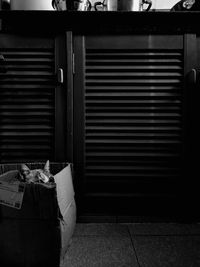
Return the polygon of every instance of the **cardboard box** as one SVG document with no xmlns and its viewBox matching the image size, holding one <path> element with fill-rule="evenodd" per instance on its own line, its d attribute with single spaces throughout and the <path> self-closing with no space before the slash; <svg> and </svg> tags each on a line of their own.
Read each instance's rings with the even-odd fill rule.
<svg viewBox="0 0 200 267">
<path fill-rule="evenodd" d="M 18 209 L 21 209 L 23 199 L 25 188 L 25 183 L 21 182 L 14 177 L 17 177 L 18 175 L 18 171 L 9 171 L 1 176 L 0 183 L 0 204 L 4 205 Z M 13 181 L 12 178 L 13 176 Z M 8 180 L 10 180 L 11 178 L 11 181 Z"/>
<path fill-rule="evenodd" d="M 47 266 L 57 267 L 62 266 L 64 258 L 70 243 L 71 238 L 73 234 L 76 222 L 76 204 L 74 198 L 74 192 L 71 171 L 71 164 L 63 163 L 52 163 L 50 166 L 51 172 L 55 178 L 55 184 L 50 185 L 38 183 L 25 184 L 25 188 L 22 203 L 21 209 L 17 209 L 13 207 L 5 205 L 0 205 L 0 266 L 6 267 L 9 266 L 18 267 L 16 266 L 25 267 Z M 5 164 L 0 166 L 0 181 L 9 181 L 5 179 L 5 173 L 9 172 L 13 173 L 20 169 L 20 164 Z M 45 163 L 35 163 L 33 164 L 27 164 L 30 169 L 42 168 Z M 17 179 L 13 176 L 9 183 L 13 182 L 13 179 Z"/>
</svg>

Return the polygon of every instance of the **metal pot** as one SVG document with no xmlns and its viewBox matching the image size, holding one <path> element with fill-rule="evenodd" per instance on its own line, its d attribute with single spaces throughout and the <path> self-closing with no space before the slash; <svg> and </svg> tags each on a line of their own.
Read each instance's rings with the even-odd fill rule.
<svg viewBox="0 0 200 267">
<path fill-rule="evenodd" d="M 52 4 L 53 8 L 59 11 L 67 10 L 68 9 L 72 9 L 68 7 L 67 4 L 66 0 L 52 0 Z M 68 1 L 68 5 L 72 6 L 70 5 L 72 5 L 71 1 Z"/>
<path fill-rule="evenodd" d="M 92 9 L 92 5 L 90 1 L 91 0 L 52 0 L 52 4 L 53 8 L 59 11 L 67 10 L 90 11 Z"/>
<path fill-rule="evenodd" d="M 150 0 L 107 0 L 107 10 L 110 11 L 149 11 L 152 5 L 152 1 Z M 148 5 L 147 9 L 144 10 L 143 6 L 145 5 L 143 4 L 148 4 Z"/>
</svg>

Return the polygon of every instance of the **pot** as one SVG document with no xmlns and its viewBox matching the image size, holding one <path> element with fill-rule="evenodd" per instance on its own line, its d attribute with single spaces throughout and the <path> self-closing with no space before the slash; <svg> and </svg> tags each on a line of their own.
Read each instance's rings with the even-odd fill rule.
<svg viewBox="0 0 200 267">
<path fill-rule="evenodd" d="M 150 0 L 107 0 L 107 10 L 110 11 L 149 11 L 152 5 L 152 1 Z M 144 8 L 144 4 L 147 4 L 148 6 L 145 10 Z"/>
</svg>

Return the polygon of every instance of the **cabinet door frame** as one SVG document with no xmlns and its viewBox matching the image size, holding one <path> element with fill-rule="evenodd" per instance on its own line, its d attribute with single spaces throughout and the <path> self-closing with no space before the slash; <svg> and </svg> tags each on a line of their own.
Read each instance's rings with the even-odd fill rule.
<svg viewBox="0 0 200 267">
<path fill-rule="evenodd" d="M 85 135 L 84 129 L 85 121 L 84 113 L 85 103 L 84 91 L 85 77 L 84 72 L 85 74 L 85 36 L 87 39 L 87 35 L 75 35 L 74 38 L 75 68 L 74 93 L 74 159 L 75 169 L 77 173 L 76 177 L 78 185 L 77 189 L 80 194 L 80 198 L 84 196 L 84 192 L 83 187 L 85 174 L 84 171 L 85 160 L 84 153 L 85 149 L 84 145 Z M 187 112 L 187 105 L 188 105 L 186 97 L 187 96 L 188 88 L 185 82 L 188 73 L 191 69 L 196 67 L 196 34 L 167 34 L 165 39 L 163 34 L 159 40 L 158 35 L 145 35 L 144 37 L 143 42 L 136 42 L 134 46 L 143 48 L 147 47 L 147 42 L 149 48 L 159 47 L 168 42 L 166 46 L 167 48 L 169 46 L 176 47 L 176 44 L 174 44 L 173 36 L 180 36 L 181 40 L 181 44 L 183 51 L 183 61 L 184 59 L 183 74 L 184 81 L 183 90 L 184 98 L 182 103 L 183 113 L 183 130 L 185 134 L 183 134 L 183 142 L 187 142 L 188 135 L 187 132 L 188 127 Z M 120 42 L 113 42 L 118 35 L 105 35 L 108 40 L 109 40 L 107 44 L 104 43 L 103 38 L 104 35 L 95 35 L 90 35 L 91 36 L 96 38 L 91 38 L 88 42 L 88 47 L 93 46 L 93 41 L 97 44 L 99 48 L 107 48 L 105 47 L 108 43 L 116 48 L 120 48 L 121 46 Z M 187 158 L 185 155 L 187 155 L 187 145 L 185 150 L 183 148 L 184 158 L 184 162 L 186 162 Z M 129 36 L 121 35 L 129 41 Z M 80 73 L 76 79 L 76 72 Z M 185 179 L 184 170 L 183 172 L 184 179 Z M 177 47 L 181 45 L 178 43 Z M 154 39 L 155 38 L 153 36 L 158 37 Z M 181 191 L 181 184 L 180 189 Z"/>
</svg>

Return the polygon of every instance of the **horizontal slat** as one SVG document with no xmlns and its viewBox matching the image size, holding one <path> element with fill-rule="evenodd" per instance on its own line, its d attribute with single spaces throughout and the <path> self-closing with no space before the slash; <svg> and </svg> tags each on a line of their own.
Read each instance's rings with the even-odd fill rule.
<svg viewBox="0 0 200 267">
<path fill-rule="evenodd" d="M 38 96 L 38 98 L 27 101 L 26 105 L 30 104 L 31 105 L 35 106 L 39 106 L 43 104 L 50 107 L 50 108 L 53 107 L 49 104 L 53 104 L 53 102 L 51 98 L 47 99 L 49 98 L 43 99 L 41 97 L 41 100 Z M 12 107 L 10 103 L 10 99 L 4 98 L 2 97 L 1 101 L 0 99 L 0 104 L 3 103 L 5 104 L 0 106 L 3 106 L 0 109 L 3 109 L 4 106 L 6 106 L 6 104 L 11 107 L 12 110 Z M 16 99 L 13 101 L 13 104 L 16 106 L 24 105 L 24 99 L 26 99 L 25 96 L 24 98 Z M 36 101 L 37 103 L 37 105 L 33 105 L 35 104 Z M 26 108 L 25 105 L 24 108 Z M 23 110 L 23 107 L 22 108 Z"/>
<path fill-rule="evenodd" d="M 171 144 L 175 143 L 176 144 L 180 142 L 181 141 L 175 140 L 170 140 L 166 138 L 165 140 L 164 138 L 160 140 L 160 139 L 155 140 L 153 139 L 143 139 L 141 136 L 141 139 L 131 139 L 127 137 L 126 136 L 126 140 L 122 140 L 118 138 L 114 139 L 115 138 L 109 139 L 111 138 L 103 139 L 99 139 L 97 138 L 93 140 L 86 140 L 86 144 L 96 144 L 94 143 L 103 144 L 108 144 L 106 143 L 113 144 L 111 143 L 118 144 Z"/>
<path fill-rule="evenodd" d="M 38 150 L 42 150 L 45 149 L 44 152 L 45 154 L 45 151 L 53 151 L 51 145 L 52 140 L 49 137 L 48 141 L 44 142 L 44 138 L 39 139 L 39 140 L 36 144 L 36 142 L 31 143 L 31 139 L 29 138 L 25 138 L 23 142 L 21 139 L 15 140 L 15 141 L 11 139 L 11 140 L 3 145 L 0 146 L 1 152 L 7 153 L 7 152 L 11 153 L 13 149 L 13 153 L 17 153 L 23 151 L 25 152 L 23 153 L 31 153 L 31 150 L 28 149 L 33 149 L 34 151 Z"/>
<path fill-rule="evenodd" d="M 28 112 L 28 111 L 32 110 L 36 109 L 36 110 L 40 109 L 41 110 L 47 110 L 45 109 L 49 110 L 53 109 L 52 105 L 29 105 L 29 103 L 27 103 L 26 106 L 16 105 L 6 104 L 8 105 L 2 105 L 0 106 L 0 110 L 10 110 L 8 111 L 15 110 L 23 110 Z M 28 107 L 28 110 L 27 109 Z"/>
<path fill-rule="evenodd" d="M 93 57 L 96 59 L 98 57 L 109 57 L 109 59 L 112 55 L 114 58 L 123 56 L 130 58 L 130 56 L 139 57 L 144 56 L 146 59 L 148 56 L 152 56 L 165 57 L 163 58 L 170 57 L 181 57 L 182 55 L 180 52 L 176 51 L 177 52 L 169 51 L 163 52 L 159 52 L 159 50 L 155 50 L 154 52 L 150 52 L 143 50 L 141 53 L 141 50 L 134 51 L 133 49 L 131 53 L 131 51 L 130 49 L 125 52 L 121 52 L 120 49 L 118 53 L 113 50 L 109 52 L 109 50 L 107 53 L 100 50 L 96 52 L 93 51 L 95 50 L 90 50 L 88 49 L 86 54 L 87 58 L 92 57 Z"/>
<path fill-rule="evenodd" d="M 168 139 L 169 137 L 170 141 L 173 137 L 174 139 L 179 138 L 180 140 L 180 136 L 177 132 L 177 134 L 167 133 L 161 134 L 163 133 L 120 133 L 122 132 L 118 133 L 118 132 L 116 133 L 112 132 L 114 133 L 107 132 L 109 133 L 102 133 L 96 132 L 94 133 L 88 133 L 86 134 L 86 138 L 90 138 L 92 139 L 91 141 L 92 143 L 92 140 L 97 140 L 106 138 L 110 138 L 117 139 L 115 138 L 121 139 L 122 137 L 125 138 L 129 138 L 131 137 L 136 139 L 137 140 L 145 139 L 146 138 L 150 138 L 154 140 L 157 138 L 160 140 L 161 139 Z"/>
<path fill-rule="evenodd" d="M 117 144 L 116 147 L 112 149 L 111 147 L 107 148 L 104 149 L 104 150 L 99 147 L 93 149 L 87 148 L 86 152 L 88 156 L 86 158 L 88 162 L 87 164 L 99 166 L 109 166 L 107 165 L 114 166 L 135 166 L 135 164 L 129 164 L 125 164 L 124 161 L 120 161 L 124 155 L 125 158 L 126 156 L 126 160 L 132 160 L 137 161 L 137 157 L 132 157 L 133 154 L 130 154 L 134 151 L 134 155 L 150 154 L 154 153 L 159 154 L 161 153 L 163 156 L 166 152 L 171 154 L 181 152 L 181 147 L 180 143 L 175 144 L 164 144 L 169 146 L 164 148 L 163 147 L 159 149 L 158 148 L 160 144 L 157 143 L 153 149 L 153 143 L 152 146 L 145 149 L 145 144 L 143 144 L 143 147 L 137 147 L 134 149 L 134 144 L 129 144 L 131 145 L 125 144 L 123 148 L 121 144 L 119 149 L 117 149 Z M 137 164 L 141 165 L 145 170 L 146 162 L 142 162 L 145 160 L 148 161 L 151 159 L 148 157 L 145 158 L 139 157 Z M 105 158 L 105 160 L 101 157 L 102 153 L 111 153 L 110 155 L 113 153 L 119 153 L 117 158 L 116 156 L 112 157 L 108 160 L 108 157 Z M 94 154 L 95 153 L 99 155 L 96 159 L 97 159 L 101 162 L 97 163 L 97 160 L 92 161 L 91 155 L 95 155 Z M 176 161 L 174 164 L 173 165 L 172 162 L 168 162 L 168 164 L 166 164 L 168 168 L 172 165 L 174 166 L 175 163 L 175 165 L 179 166 Z M 158 161 L 157 164 L 153 163 L 152 164 L 157 166 L 154 167 L 159 167 Z M 106 147 L 106 144 L 102 144 L 103 147 Z M 178 158 L 175 160 L 178 161 Z M 133 173 L 134 177 L 135 173 Z M 118 161 L 118 163 L 115 162 Z"/>
<path fill-rule="evenodd" d="M 4 145 L 0 146 L 0 148 L 3 152 L 3 150 L 8 151 L 9 151 L 9 150 L 14 152 L 15 151 L 19 151 L 34 150 L 39 150 L 43 149 L 45 150 L 49 150 L 49 146 L 47 145 L 24 145 L 18 144 L 20 145 L 14 144 L 16 145 L 11 144 L 13 145 Z"/>
<path fill-rule="evenodd" d="M 22 94 L 26 94 L 26 92 L 26 90 L 30 90 L 30 92 L 27 92 L 28 93 L 30 93 L 31 91 L 39 92 L 39 89 L 41 94 L 47 93 L 47 90 L 51 89 L 52 90 L 54 88 L 51 83 L 50 85 L 46 84 L 47 85 L 39 84 L 25 84 L 27 85 L 21 84 L 11 84 L 13 85 L 5 84 L 1 84 L 1 91 L 4 92 L 5 95 L 7 91 L 8 95 L 9 94 L 11 89 L 11 93 L 13 94 L 17 92 L 22 92 Z"/>
<path fill-rule="evenodd" d="M 165 153 L 153 152 L 155 153 L 149 152 L 144 153 L 138 152 L 139 153 L 131 152 L 120 153 L 114 152 L 107 153 L 101 152 L 88 152 L 87 155 L 88 156 L 107 157 L 116 157 L 120 156 L 137 157 L 176 157 L 180 155 L 178 154 L 169 153 Z M 127 140 L 127 143 L 133 143 L 135 142 L 131 140 L 128 142 Z M 140 142 L 143 144 L 146 142 Z M 165 141 L 164 143 L 166 143 Z"/>
<path fill-rule="evenodd" d="M 19 49 L 15 50 L 9 49 L 5 50 L 0 48 L 0 52 L 2 52 L 6 58 L 15 58 L 15 57 L 19 58 L 23 58 L 36 57 L 36 58 L 40 57 L 44 58 L 45 57 L 53 57 L 53 55 L 54 55 L 52 50 L 49 50 L 49 51 L 45 49 L 46 50 L 41 51 L 41 49 L 39 50 L 24 50 L 26 49 L 21 50 Z"/>
<path fill-rule="evenodd" d="M 121 77 L 123 78 L 126 77 L 143 77 L 141 78 L 150 77 L 169 77 L 169 76 L 173 78 L 174 77 L 181 77 L 181 74 L 176 72 L 172 72 L 166 71 L 162 73 L 163 72 L 149 72 L 151 71 L 145 72 L 129 72 L 125 71 L 127 72 L 89 72 L 86 74 L 86 78 L 91 79 L 94 77 L 97 77 L 97 79 L 101 77 L 113 77 L 117 78 L 117 79 Z M 114 76 L 118 75 L 118 77 L 116 77 Z"/>
<path fill-rule="evenodd" d="M 0 80 L 0 84 L 5 84 L 5 83 L 9 84 L 13 85 L 11 84 L 17 84 L 15 83 L 22 84 L 33 84 L 38 83 L 51 84 L 55 82 L 55 81 L 54 77 L 49 78 L 45 77 L 22 77 L 24 78 L 18 77 L 13 77 L 11 78 L 4 78 Z"/>
<path fill-rule="evenodd" d="M 3 116 L 15 118 L 20 118 L 18 117 L 22 118 L 22 116 L 25 118 L 29 118 L 30 116 L 33 117 L 38 117 L 39 119 L 43 116 L 48 116 L 52 117 L 52 112 L 44 111 L 36 111 L 32 112 L 28 110 L 25 110 L 27 111 L 22 113 L 20 112 L 16 112 L 18 111 L 12 112 L 7 111 L 3 112 L 0 112 L 0 115 Z"/>
<path fill-rule="evenodd" d="M 164 58 L 166 59 L 155 59 L 157 58 L 151 59 L 153 58 L 148 59 L 144 58 L 146 59 L 137 58 L 133 59 L 127 58 L 129 59 L 121 59 L 115 58 L 117 59 L 112 59 L 112 57 L 108 58 L 110 59 L 87 59 L 87 64 L 89 65 L 93 63 L 96 65 L 101 63 L 102 64 L 113 64 L 111 63 L 119 64 L 123 63 L 128 64 L 135 64 L 139 63 L 146 64 L 152 63 L 157 64 L 163 63 L 161 64 L 181 64 L 181 59 L 171 58 L 173 59 L 168 58 L 170 59 Z"/>
<path fill-rule="evenodd" d="M 12 125 L 18 127 L 20 125 L 34 125 L 32 126 L 39 125 L 49 125 L 54 123 L 51 117 L 43 117 L 38 120 L 37 117 L 29 118 L 31 117 L 16 117 L 15 116 L 14 121 L 12 117 L 6 117 L 2 118 L 1 122 L 3 126 L 1 127 L 6 127 L 7 125 L 11 127 Z"/>
<path fill-rule="evenodd" d="M 141 85 L 133 86 L 135 85 L 129 86 L 130 85 L 122 86 L 118 85 L 112 86 L 113 85 L 106 86 L 98 85 L 86 86 L 86 92 L 88 93 L 91 91 L 96 91 L 94 92 L 103 91 L 111 92 L 116 91 L 128 92 L 130 91 L 134 92 L 141 91 L 139 92 L 146 91 L 150 92 L 165 91 L 173 91 L 180 90 L 180 88 L 178 85 L 177 87 L 170 85 L 164 85 L 166 86 L 160 85 L 152 85 L 148 84 L 150 85 Z"/>
<path fill-rule="evenodd" d="M 101 100 L 101 96 L 103 98 L 113 98 L 118 97 L 128 99 L 131 97 L 138 98 L 138 97 L 143 98 L 150 98 L 150 99 L 154 97 L 157 99 L 157 98 L 170 97 L 179 97 L 181 96 L 180 92 L 179 94 L 175 92 L 173 93 L 175 94 L 171 94 L 171 92 L 131 92 L 116 92 L 118 93 L 112 92 L 113 93 L 108 92 L 104 92 L 100 93 L 98 92 L 95 92 L 91 93 L 87 93 L 86 96 L 86 100 L 91 98 L 94 97 L 95 99 L 99 97 Z"/>
<path fill-rule="evenodd" d="M 16 132 L 10 131 L 12 132 L 5 131 L 2 133 L 1 131 L 0 136 L 4 136 L 9 137 L 9 136 L 13 137 L 17 135 L 23 137 L 21 136 L 27 137 L 31 136 L 32 138 L 34 135 L 37 140 L 38 136 L 43 136 L 45 137 L 52 136 L 52 133 L 50 131 L 46 131 L 42 132 L 42 130 L 38 129 L 38 132 L 37 130 L 33 131 L 29 132 L 31 131 L 21 131 L 17 132 L 16 130 Z"/>
<path fill-rule="evenodd" d="M 19 131 L 24 130 L 24 131 L 27 130 L 44 130 L 53 129 L 53 127 L 49 125 L 39 124 L 39 123 L 35 125 L 33 124 L 34 125 L 29 124 L 25 125 L 27 124 L 20 125 L 16 124 L 18 125 L 13 124 L 11 125 L 3 125 L 1 126 L 1 130 L 21 130 Z"/>
<path fill-rule="evenodd" d="M 173 106 L 179 104 L 181 104 L 181 101 L 178 99 L 174 99 L 173 101 L 170 99 L 161 99 L 163 100 L 157 99 L 136 99 L 138 100 L 130 99 L 132 100 L 128 99 L 121 100 L 119 99 L 102 99 L 96 98 L 98 99 L 86 100 L 85 103 L 88 104 L 92 104 L 94 105 L 99 104 L 104 105 L 109 104 L 123 104 L 121 105 L 131 104 L 135 105 L 136 104 L 140 104 L 149 105 L 147 104 L 154 105 L 168 105 Z M 173 99 L 173 96 L 172 97 Z"/>
<path fill-rule="evenodd" d="M 133 166 L 135 165 L 127 166 L 119 166 L 121 165 L 115 166 L 106 166 L 102 165 L 100 166 L 88 166 L 87 165 L 86 170 L 91 176 L 94 172 L 96 175 L 96 172 L 105 173 L 112 172 L 112 171 L 116 172 L 116 176 L 118 172 L 120 175 L 124 173 L 129 173 L 130 170 L 133 170 L 134 172 L 143 173 L 143 171 L 148 173 L 151 172 L 160 172 L 164 171 L 165 173 L 167 172 L 174 171 L 178 171 L 178 168 L 176 167 L 170 167 L 148 166 Z"/>
<path fill-rule="evenodd" d="M 95 112 L 91 113 L 87 113 L 86 115 L 88 119 L 91 117 L 96 117 L 98 120 L 98 117 L 107 117 L 105 118 L 114 117 L 112 118 L 119 117 L 140 117 L 142 119 L 144 117 L 155 117 L 155 120 L 158 117 L 165 117 L 169 118 L 174 117 L 180 117 L 180 114 L 176 113 L 157 113 L 150 111 L 152 112 L 146 113 L 139 113 L 137 112 L 131 113 L 125 111 L 123 112 L 104 112 L 98 112 L 100 113 Z"/>
<path fill-rule="evenodd" d="M 142 71 L 148 72 L 150 71 L 154 71 L 157 73 L 161 73 L 165 71 L 169 72 L 176 72 L 180 73 L 182 72 L 182 68 L 181 65 L 177 65 L 161 64 L 156 63 L 158 64 L 150 65 L 152 64 L 144 65 L 135 65 L 137 64 L 131 65 L 117 65 L 117 66 L 113 64 L 107 65 L 94 65 L 86 66 L 86 74 L 93 72 L 97 72 L 97 71 L 101 73 L 106 71 L 106 72 L 110 73 L 111 72 L 116 71 L 117 73 L 127 71 L 133 71 L 133 72 L 141 70 Z"/>
<path fill-rule="evenodd" d="M 118 79 L 118 77 L 115 78 L 117 79 L 101 79 L 103 80 L 91 79 L 87 80 L 86 83 L 87 87 L 90 84 L 118 84 L 116 85 L 123 84 L 131 84 L 129 83 L 136 84 L 176 84 L 181 83 L 181 80 L 179 79 L 158 79 L 160 78 L 156 79 L 157 78 L 153 79 L 143 77 L 145 78 L 143 79 L 127 79 L 121 80 L 123 79 Z"/>
<path fill-rule="evenodd" d="M 161 124 L 165 125 L 172 124 L 176 123 L 176 124 L 180 123 L 180 121 L 176 119 L 170 119 L 166 120 L 164 119 L 162 120 L 157 118 L 149 119 L 144 118 L 138 119 L 120 119 L 112 118 L 114 119 L 108 118 L 104 118 L 106 119 L 97 119 L 99 120 L 93 119 L 87 120 L 88 125 L 93 124 L 100 124 L 105 123 L 118 124 L 116 123 L 123 124 L 137 124 L 139 125 L 144 124 L 148 124 L 152 125 Z"/>
<path fill-rule="evenodd" d="M 149 172 L 153 171 L 158 172 L 163 171 L 168 172 L 172 170 L 178 170 L 178 168 L 164 168 L 156 167 L 149 166 L 144 168 L 144 166 L 139 167 L 137 166 L 89 166 L 91 167 L 86 167 L 86 171 L 92 175 L 93 171 L 96 175 L 96 171 L 101 172 L 106 172 L 104 173 L 111 171 L 111 172 L 114 171 L 122 173 L 126 172 L 130 172 L 128 171 L 131 170 L 139 172 L 144 172 L 142 171 Z"/>
<path fill-rule="evenodd" d="M 87 157 L 87 161 L 85 164 L 85 166 L 108 166 L 133 166 L 131 165 L 138 166 L 169 166 L 167 167 L 174 166 L 180 166 L 181 162 L 181 160 L 175 162 L 173 157 L 171 160 L 170 158 L 166 161 L 157 161 L 157 159 L 153 158 L 148 160 L 144 160 L 140 158 L 136 158 L 132 159 L 131 158 L 127 159 L 121 158 L 117 159 L 113 158 L 109 158 L 103 159 L 100 161 L 96 158 Z"/>
<path fill-rule="evenodd" d="M 180 131 L 182 130 L 181 127 L 173 126 L 166 126 L 168 127 L 162 126 L 154 127 L 146 126 L 140 127 L 134 126 L 136 127 L 130 126 L 110 126 L 88 126 L 86 130 L 87 131 L 97 131 L 98 129 L 99 133 L 101 131 L 112 131 L 112 130 L 116 132 L 120 131 L 123 132 L 123 131 L 144 132 L 148 131 L 151 132 L 151 131 L 156 133 L 157 132 L 162 132 L 164 131 L 169 132 Z"/>
<path fill-rule="evenodd" d="M 13 71 L 14 70 L 10 71 L 7 68 L 7 73 L 2 75 L 1 73 L 0 77 L 1 79 L 10 78 L 14 77 L 13 76 L 13 75 L 18 78 L 26 78 L 31 77 L 35 78 L 40 77 L 47 77 L 51 78 L 52 76 L 52 71 L 50 70 L 51 71 L 46 71 L 45 69 L 38 71 L 34 70 L 36 71 L 30 70 L 23 70 L 21 69 Z"/>
</svg>

